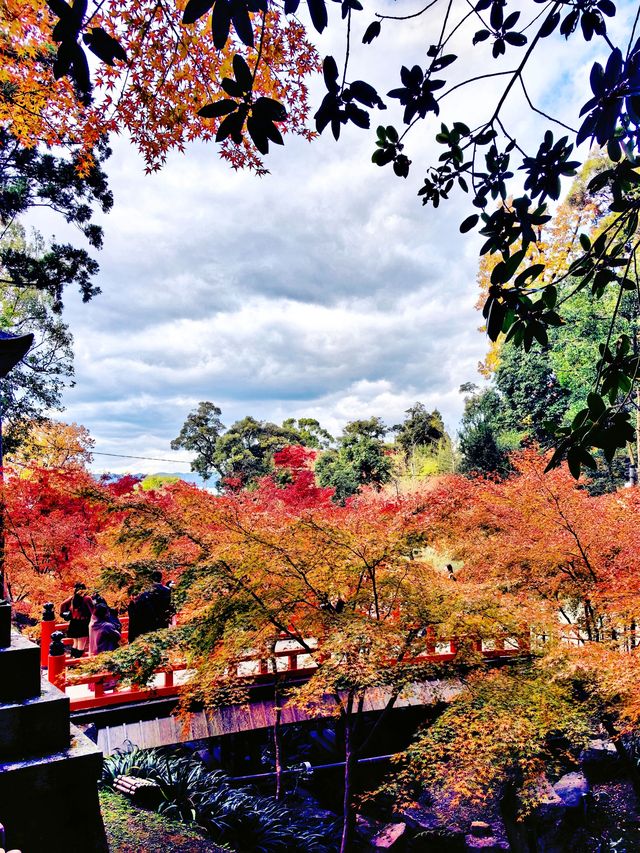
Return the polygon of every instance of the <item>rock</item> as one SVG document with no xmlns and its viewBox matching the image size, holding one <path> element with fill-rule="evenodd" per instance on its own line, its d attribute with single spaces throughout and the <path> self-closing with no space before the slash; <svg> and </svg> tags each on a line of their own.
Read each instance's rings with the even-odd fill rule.
<svg viewBox="0 0 640 853">
<path fill-rule="evenodd" d="M 536 850 L 540 853 L 561 853 L 563 849 L 561 842 L 568 810 L 562 799 L 556 792 L 545 775 L 541 775 L 538 779 L 533 793 L 538 802 L 534 812 L 527 817 L 526 824 L 529 834 L 535 838 Z M 525 834 L 522 839 L 524 844 L 528 843 Z"/>
<path fill-rule="evenodd" d="M 483 850 L 489 853 L 496 851 L 506 851 L 510 849 L 506 831 L 497 798 L 490 799 L 480 808 L 459 803 L 452 795 L 440 791 L 428 806 L 416 806 L 404 810 L 402 816 L 406 821 L 408 828 L 418 835 L 426 850 L 442 853 L 449 851 Z"/>
<path fill-rule="evenodd" d="M 536 814 L 538 818 L 545 821 L 548 820 L 554 821 L 562 818 L 566 810 L 566 806 L 563 800 L 551 785 L 546 776 L 540 776 L 536 784 L 535 794 L 538 804 L 536 810 Z"/>
<path fill-rule="evenodd" d="M 590 741 L 587 746 L 581 753 L 579 759 L 581 767 L 588 779 L 595 781 L 608 781 L 620 774 L 620 759 L 613 742 L 609 739 L 597 738 Z"/>
<path fill-rule="evenodd" d="M 358 814 L 356 818 L 356 830 L 360 836 L 367 844 L 370 850 L 388 849 L 397 848 L 398 843 L 405 833 L 407 828 L 405 822 L 398 822 L 385 824 L 379 821 L 373 820 L 362 815 Z"/>
<path fill-rule="evenodd" d="M 557 781 L 553 787 L 554 792 L 568 809 L 583 809 L 585 798 L 589 791 L 589 784 L 584 774 L 579 771 L 566 774 Z"/>
<path fill-rule="evenodd" d="M 445 842 L 447 850 L 451 845 L 457 849 L 463 849 L 465 833 L 459 825 L 446 821 L 431 809 L 421 806 L 415 806 L 403 809 L 401 816 L 405 821 L 408 828 L 420 834 L 420 838 L 427 842 L 437 842 L 444 850 Z"/>
<path fill-rule="evenodd" d="M 373 849 L 390 849 L 396 845 L 404 835 L 407 827 L 405 823 L 401 822 L 399 823 L 391 823 L 387 825 L 371 839 L 370 844 Z"/>
<path fill-rule="evenodd" d="M 472 821 L 470 829 L 470 834 L 475 837 L 480 838 L 488 837 L 492 835 L 491 828 L 490 824 L 484 821 L 476 820 Z"/>
</svg>

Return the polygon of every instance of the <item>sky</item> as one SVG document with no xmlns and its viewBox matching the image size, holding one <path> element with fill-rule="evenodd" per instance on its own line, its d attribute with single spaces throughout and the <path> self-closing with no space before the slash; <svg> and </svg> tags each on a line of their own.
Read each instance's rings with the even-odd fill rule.
<svg viewBox="0 0 640 853">
<path fill-rule="evenodd" d="M 233 171 L 219 158 L 215 144 L 194 144 L 183 154 L 173 153 L 160 173 L 145 176 L 143 162 L 125 137 L 116 138 L 107 170 L 115 199 L 113 211 L 102 219 L 106 243 L 99 257 L 101 295 L 87 304 L 67 293 L 64 317 L 74 335 L 76 384 L 65 393 L 63 420 L 85 424 L 95 440 L 94 470 L 120 472 L 188 471 L 188 453 L 169 449 L 188 413 L 205 399 L 219 405 L 226 426 L 246 415 L 279 422 L 288 417 L 315 417 L 334 435 L 351 419 L 377 415 L 390 425 L 402 420 L 405 410 L 416 401 L 440 410 L 452 435 L 457 431 L 463 406 L 460 384 L 481 379 L 476 369 L 488 346 L 475 305 L 479 237 L 459 234 L 458 225 L 473 210 L 462 192 L 436 210 L 421 205 L 417 193 L 427 166 L 439 155 L 433 139 L 441 119 L 431 119 L 408 138 L 407 152 L 414 165 L 407 181 L 370 163 L 374 132 L 349 128 L 337 144 L 328 132 L 312 143 L 287 137 L 285 147 L 267 155 L 268 177 Z M 593 57 L 604 56 L 577 39 L 564 46 L 550 39 L 527 85 L 534 102 L 574 125 Z M 353 75 L 377 84 L 382 94 L 397 85 L 400 65 L 423 63 L 428 24 L 420 20 L 393 28 L 385 24 L 381 38 L 369 49 L 355 42 Z M 445 116 L 473 123 L 487 114 L 498 86 L 492 81 L 455 94 Z M 523 144 L 539 139 L 545 127 L 515 97 L 506 105 L 510 126 Z M 470 36 L 461 34 L 456 48 L 466 77 L 488 70 L 487 52 L 469 49 Z M 337 8 L 332 3 L 329 33 L 316 40 L 322 53 L 344 54 Z M 372 124 L 401 124 L 400 112 L 388 98 L 390 109 L 372 118 Z M 31 221 L 45 233 L 65 236 L 64 227 L 39 215 Z M 312 85 L 312 103 L 318 104 L 324 91 L 319 79 Z M 364 31 L 372 16 L 366 12 L 357 25 Z M 155 459 L 127 459 L 99 454 L 121 454 Z"/>
</svg>

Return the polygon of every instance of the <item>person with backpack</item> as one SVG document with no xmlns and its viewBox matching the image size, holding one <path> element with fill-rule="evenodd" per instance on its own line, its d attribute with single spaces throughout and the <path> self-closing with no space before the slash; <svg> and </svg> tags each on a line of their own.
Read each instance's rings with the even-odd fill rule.
<svg viewBox="0 0 640 853">
<path fill-rule="evenodd" d="M 154 571 L 151 576 L 152 584 L 151 588 L 143 591 L 130 601 L 128 608 L 129 622 L 129 642 L 146 633 L 169 627 L 173 613 L 173 608 L 171 598 L 171 589 L 162 583 L 162 572 Z"/>
<path fill-rule="evenodd" d="M 83 582 L 75 583 L 74 594 L 67 599 L 61 604 L 60 611 L 61 617 L 69 622 L 67 636 L 73 640 L 71 654 L 75 657 L 81 657 L 87 649 L 89 642 L 89 626 L 94 608 L 92 600 L 86 593 L 87 587 Z"/>
</svg>

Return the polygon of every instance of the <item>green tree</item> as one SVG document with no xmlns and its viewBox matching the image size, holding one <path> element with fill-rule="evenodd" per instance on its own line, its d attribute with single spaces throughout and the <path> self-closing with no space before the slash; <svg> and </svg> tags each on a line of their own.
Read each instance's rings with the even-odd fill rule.
<svg viewBox="0 0 640 853">
<path fill-rule="evenodd" d="M 549 351 L 535 348 L 525 354 L 512 348 L 505 348 L 501 353 L 500 361 L 495 374 L 495 386 L 500 398 L 496 403 L 500 412 L 501 429 L 521 433 L 543 444 L 548 444 L 550 439 L 545 423 L 551 420 L 561 420 L 567 411 L 569 392 L 560 382 L 549 363 Z"/>
<path fill-rule="evenodd" d="M 462 458 L 461 471 L 468 473 L 487 473 L 495 471 L 503 473 L 508 470 L 508 451 L 518 443 L 516 438 L 504 434 L 502 415 L 502 401 L 496 390 L 492 387 L 481 390 L 473 383 L 467 383 L 460 387 L 461 393 L 467 393 L 459 435 L 459 447 Z"/>
<path fill-rule="evenodd" d="M 225 428 L 220 418 L 221 409 L 211 402 L 202 401 L 195 410 L 188 415 L 177 437 L 171 441 L 170 445 L 173 450 L 183 449 L 196 455 L 191 463 L 191 470 L 199 474 L 205 480 L 209 479 L 217 468 L 215 458 L 216 444 L 222 432 Z"/>
<path fill-rule="evenodd" d="M 328 431 L 324 429 L 316 419 L 310 418 L 288 418 L 282 423 L 283 428 L 295 430 L 302 440 L 305 446 L 316 449 L 323 449 L 328 447 L 334 442 L 334 438 Z"/>
<path fill-rule="evenodd" d="M 231 425 L 227 430 L 221 420 L 221 409 L 211 402 L 201 402 L 196 410 L 189 414 L 177 438 L 171 442 L 172 449 L 184 449 L 196 454 L 190 468 L 207 480 L 216 472 L 221 480 L 234 481 L 234 486 L 251 487 L 259 478 L 268 474 L 273 470 L 273 454 L 290 445 L 302 445 L 318 449 L 326 446 L 333 441 L 332 436 L 313 418 L 289 418 L 281 425 L 247 416 Z"/>
<path fill-rule="evenodd" d="M 145 476 L 140 483 L 140 488 L 144 491 L 149 491 L 162 489 L 163 487 L 177 483 L 181 480 L 177 475 L 156 474 Z"/>
<path fill-rule="evenodd" d="M 392 431 L 396 433 L 395 443 L 400 447 L 405 464 L 410 470 L 411 475 L 415 476 L 418 472 L 416 462 L 418 452 L 435 446 L 447 435 L 441 413 L 436 409 L 429 413 L 423 403 L 417 402 L 406 411 L 406 416 L 403 422 L 392 427 Z"/>
<path fill-rule="evenodd" d="M 279 426 L 270 422 L 257 420 L 249 415 L 233 424 L 227 431 L 217 439 L 213 459 L 213 465 L 223 479 L 230 480 L 237 480 L 242 487 L 251 486 L 255 481 L 273 470 L 273 454 L 289 445 L 306 444 L 301 435 L 293 426 Z"/>
<path fill-rule="evenodd" d="M 13 285 L 8 271 L 0 263 L 0 328 L 13 334 L 34 333 L 34 344 L 24 360 L 13 369 L 7 378 L 0 380 L 0 409 L 3 419 L 3 449 L 10 454 L 27 435 L 34 421 L 42 420 L 50 410 L 62 411 L 62 395 L 64 388 L 73 386 L 73 365 L 72 336 L 67 326 L 56 313 L 56 296 L 48 289 Z M 0 244 L 0 258 L 7 249 L 26 258 L 39 258 L 43 251 L 43 240 L 37 234 L 32 242 L 26 241 L 24 229 L 15 224 L 8 228 Z"/>
<path fill-rule="evenodd" d="M 111 153 L 104 140 L 96 149 L 94 165 L 81 175 L 73 155 L 65 158 L 37 148 L 25 148 L 6 130 L 0 129 L 0 224 L 5 237 L 9 228 L 32 207 L 47 207 L 78 228 L 92 248 L 99 249 L 103 242 L 103 228 L 93 222 L 94 207 L 107 214 L 114 201 L 102 165 Z M 51 306 L 56 311 L 61 310 L 63 289 L 74 284 L 86 302 L 100 291 L 91 281 L 100 268 L 86 250 L 67 244 L 53 243 L 50 247 L 39 241 L 36 247 L 9 240 L 0 248 L 0 262 L 4 283 L 23 288 L 28 287 L 48 293 L 52 299 Z"/>
<path fill-rule="evenodd" d="M 335 500 L 342 502 L 351 495 L 356 493 L 362 486 L 371 485 L 378 488 L 390 480 L 392 468 L 391 456 L 382 439 L 388 430 L 380 418 L 373 416 L 365 420 L 357 420 L 347 423 L 342 434 L 338 441 L 338 447 L 324 452 L 316 462 L 315 471 L 319 485 L 332 487 L 335 491 Z"/>
</svg>

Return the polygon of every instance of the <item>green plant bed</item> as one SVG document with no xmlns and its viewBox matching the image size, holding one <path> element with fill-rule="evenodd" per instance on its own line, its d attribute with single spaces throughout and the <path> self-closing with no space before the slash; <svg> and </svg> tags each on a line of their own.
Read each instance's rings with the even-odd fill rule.
<svg viewBox="0 0 640 853">
<path fill-rule="evenodd" d="M 210 853 L 228 853 L 232 848 L 222 848 L 203 837 L 201 833 L 180 823 L 169 820 L 160 815 L 136 808 L 124 797 L 108 789 L 103 789 L 100 793 L 101 809 L 111 853 L 139 853 L 143 850 L 147 853 L 167 853 L 167 851 L 210 851 Z"/>
<path fill-rule="evenodd" d="M 187 751 L 178 749 L 158 749 L 142 750 L 132 746 L 127 750 L 119 751 L 105 759 L 102 782 L 110 787 L 120 775 L 149 779 L 158 784 L 162 799 L 157 811 L 165 820 L 180 821 L 188 826 L 201 828 L 211 840 L 232 850 L 253 851 L 257 853 L 333 853 L 339 846 L 339 819 L 304 809 L 299 802 L 280 803 L 248 787 L 235 787 L 227 775 L 219 770 L 209 771 L 201 761 Z M 194 849 L 220 849 L 214 847 Z"/>
</svg>

